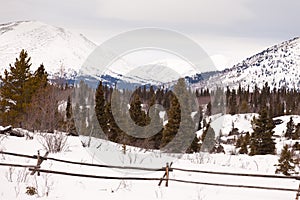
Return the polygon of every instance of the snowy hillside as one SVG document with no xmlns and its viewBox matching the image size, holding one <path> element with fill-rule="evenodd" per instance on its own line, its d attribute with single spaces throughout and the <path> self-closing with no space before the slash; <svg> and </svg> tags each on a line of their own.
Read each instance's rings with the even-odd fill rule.
<svg viewBox="0 0 300 200">
<path fill-rule="evenodd" d="M 32 66 L 32 70 L 35 70 L 42 62 L 50 75 L 60 75 L 62 69 L 65 73 L 66 78 L 74 76 L 90 53 L 95 49 L 96 45 L 82 35 L 78 35 L 62 28 L 52 26 L 36 21 L 19 21 L 0 25 L 0 70 L 2 74 L 5 68 L 9 68 L 9 64 L 13 64 L 22 49 L 26 50 L 31 58 Z"/>
<path fill-rule="evenodd" d="M 256 84 L 261 88 L 267 82 L 272 89 L 274 87 L 279 88 L 283 87 L 294 88 L 300 88 L 300 38 L 295 38 L 271 47 L 237 64 L 231 68 L 224 70 L 217 75 L 213 77 L 207 82 L 202 84 L 212 85 L 218 80 L 222 81 L 223 85 L 226 86 L 238 87 L 239 82 L 244 86 L 250 85 L 251 88 Z"/>
<path fill-rule="evenodd" d="M 101 197 L 103 199 L 128 199 L 132 200 L 145 199 L 174 200 L 178 199 L 189 200 L 211 200 L 220 199 L 224 200 L 241 199 L 250 200 L 254 199 L 261 200 L 271 199 L 276 200 L 294 199 L 297 194 L 293 191 L 278 191 L 249 188 L 241 188 L 185 183 L 170 181 L 169 187 L 165 187 L 165 183 L 158 187 L 158 181 L 134 180 L 110 180 L 68 176 L 53 174 L 41 173 L 41 176 L 33 175 L 25 168 L 1 166 L 1 163 L 9 163 L 31 165 L 36 165 L 36 159 L 22 158 L 10 155 L 0 154 L 0 183 L 1 187 L 0 194 L 0 199 L 8 200 L 13 199 L 94 199 Z M 154 151 L 127 146 L 125 155 L 121 145 L 99 139 L 93 139 L 90 148 L 84 148 L 81 144 L 89 139 L 83 136 L 79 137 L 68 136 L 62 152 L 58 153 L 50 153 L 48 157 L 85 163 L 102 164 L 106 165 L 113 163 L 118 166 L 141 166 L 153 168 L 161 168 L 161 163 L 157 165 L 156 160 L 164 157 L 158 149 Z M 180 159 L 174 159 L 173 167 L 178 168 L 209 171 L 214 172 L 223 172 L 249 174 L 274 175 L 279 155 L 273 155 L 253 156 L 233 154 L 234 145 L 224 145 L 227 154 L 209 154 L 205 153 L 185 154 Z M 296 190 L 299 185 L 299 181 L 291 179 L 281 179 L 254 177 L 241 177 L 189 172 L 175 170 L 169 173 L 172 179 L 211 183 L 265 187 L 285 188 Z M 162 178 L 163 171 L 152 172 L 142 171 L 128 171 L 63 163 L 48 158 L 41 165 L 42 170 L 49 170 L 72 173 L 103 176 L 123 177 Z M 44 156 L 45 134 L 28 132 L 29 131 L 19 129 L 31 137 L 18 138 L 18 137 L 0 135 L 0 151 L 9 152 L 31 155 L 35 155 L 39 149 Z M 232 125 L 240 131 L 252 131 L 251 120 L 255 114 L 225 115 L 221 122 L 222 132 L 226 137 Z M 290 116 L 283 116 L 275 119 L 280 119 L 281 123 L 276 125 L 275 134 L 279 136 L 286 130 L 286 124 Z M 278 154 L 284 145 L 292 142 L 283 138 L 276 138 Z M 31 196 L 26 194 L 26 187 L 34 187 L 38 194 Z M 300 123 L 300 116 L 293 116 L 295 123 Z M 98 156 L 106 154 L 110 155 L 109 159 Z M 113 155 L 119 151 L 118 157 Z M 115 152 L 111 152 L 113 148 Z"/>
<path fill-rule="evenodd" d="M 41 176 L 31 176 L 27 169 L 14 167 L 0 166 L 0 184 L 2 189 L 0 191 L 0 199 L 10 200 L 16 199 L 96 199 L 100 197 L 103 199 L 128 199 L 133 200 L 144 199 L 175 200 L 179 199 L 188 200 L 213 200 L 218 199 L 227 200 L 238 199 L 253 200 L 251 199 L 263 200 L 270 199 L 275 200 L 294 199 L 296 192 L 261 190 L 262 189 L 237 188 L 191 184 L 174 182 L 169 182 L 169 187 L 165 187 L 165 183 L 158 187 L 158 181 L 126 180 L 108 180 L 77 177 L 72 177 L 60 175 L 41 173 Z M 185 155 L 180 159 L 174 162 L 173 167 L 201 170 L 241 173 L 249 174 L 253 173 L 260 174 L 274 174 L 275 169 L 274 164 L 277 162 L 278 156 L 251 156 L 243 155 L 205 154 L 193 154 L 189 155 Z M 206 174 L 175 171 L 170 173 L 170 178 L 185 180 L 208 182 L 221 184 L 244 185 L 297 189 L 298 185 L 298 181 L 287 179 L 280 180 L 271 178 L 267 179 L 263 178 L 247 177 L 223 176 L 211 174 Z M 163 176 L 163 171 L 148 173 L 150 172 L 140 173 L 137 175 L 132 175 L 125 171 L 115 170 L 104 168 L 67 164 L 58 162 L 51 160 L 47 160 L 42 163 L 41 168 L 44 169 L 75 173 L 105 176 L 142 177 L 155 177 L 159 178 Z M 9 136 L 1 137 L 0 149 L 3 151 L 19 153 L 30 155 L 36 155 L 37 150 L 42 150 L 40 154 L 44 155 L 45 151 L 42 145 L 43 138 L 40 134 L 35 134 L 32 140 L 27 140 Z M 47 157 L 81 162 L 98 164 L 108 164 L 95 160 L 95 154 L 88 153 L 87 149 L 83 148 L 78 137 L 68 137 L 66 147 L 63 152 L 55 154 L 51 154 Z M 7 155 L 0 155 L 0 163 L 22 163 L 28 165 L 36 165 L 36 159 L 21 158 Z M 105 147 L 115 145 L 109 142 L 98 140 L 103 145 L 97 150 L 102 151 L 108 151 Z M 28 186 L 36 188 L 38 194 L 31 196 L 26 193 Z M 135 152 L 135 154 L 144 154 L 144 152 L 134 148 L 128 148 L 127 152 Z"/>
</svg>

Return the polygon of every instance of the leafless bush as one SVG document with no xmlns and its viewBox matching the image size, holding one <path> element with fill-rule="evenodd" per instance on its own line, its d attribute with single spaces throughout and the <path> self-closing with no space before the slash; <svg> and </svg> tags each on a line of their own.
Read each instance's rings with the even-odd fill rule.
<svg viewBox="0 0 300 200">
<path fill-rule="evenodd" d="M 11 167 L 10 166 L 8 170 L 5 174 L 5 176 L 8 182 L 13 182 L 13 173 L 15 169 L 16 168 Z"/>
<path fill-rule="evenodd" d="M 10 182 L 14 182 L 14 181 L 18 183 L 26 183 L 28 180 L 30 172 L 25 168 L 16 170 L 17 169 L 13 167 L 9 167 L 8 171 L 5 174 L 6 179 Z"/>
<path fill-rule="evenodd" d="M 43 134 L 41 135 L 42 137 L 39 141 L 48 152 L 53 153 L 57 153 L 63 151 L 67 149 L 67 136 L 61 133 L 57 133 L 53 134 Z"/>
<path fill-rule="evenodd" d="M 52 188 L 54 184 L 52 181 L 49 181 L 50 175 L 48 174 L 43 174 L 44 184 L 43 196 L 46 195 L 44 196 L 48 196 L 50 192 L 50 191 Z"/>
</svg>

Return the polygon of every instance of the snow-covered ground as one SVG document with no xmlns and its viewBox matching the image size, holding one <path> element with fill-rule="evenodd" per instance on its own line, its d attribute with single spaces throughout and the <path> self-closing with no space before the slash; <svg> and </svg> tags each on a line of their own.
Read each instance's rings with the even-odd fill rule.
<svg viewBox="0 0 300 200">
<path fill-rule="evenodd" d="M 32 177 L 27 169 L 0 166 L 0 199 L 8 200 L 13 199 L 97 199 L 129 199 L 133 200 L 138 199 L 168 199 L 172 200 L 179 199 L 197 200 L 234 199 L 260 199 L 264 200 L 269 199 L 276 200 L 295 199 L 296 192 L 277 191 L 256 189 L 221 187 L 181 183 L 170 181 L 169 187 L 165 187 L 164 183 L 158 187 L 158 181 L 122 180 L 109 180 L 73 177 L 58 175 L 41 173 L 41 176 L 33 175 Z M 263 156 L 232 155 L 226 154 L 210 154 L 198 153 L 196 154 L 187 154 L 178 159 L 174 159 L 173 167 L 181 168 L 224 172 L 266 174 L 274 174 L 278 156 L 271 155 Z M 174 171 L 170 173 L 170 178 L 185 180 L 238 185 L 247 185 L 271 187 L 297 189 L 299 185 L 299 181 L 288 179 L 258 178 L 250 177 L 241 177 Z M 65 172 L 107 176 L 119 176 L 124 177 L 128 176 L 161 178 L 163 175 L 163 171 L 155 172 L 141 172 L 134 174 L 124 171 L 102 168 L 75 165 L 60 163 L 55 161 L 47 160 L 42 163 L 41 168 Z M 51 157 L 81 162 L 105 164 L 109 164 L 106 160 L 96 155 L 95 151 L 82 146 L 82 137 L 69 137 L 63 152 L 49 155 Z M 33 134 L 33 139 L 20 138 L 9 136 L 1 136 L 0 141 L 0 150 L 10 152 L 32 155 L 37 155 L 37 150 L 41 150 L 42 156 L 45 152 L 43 145 L 43 137 L 39 134 Z M 0 155 L 0 163 L 14 163 L 32 165 L 36 165 L 36 160 L 5 155 Z M 112 147 L 117 151 L 122 151 L 122 146 L 109 142 L 97 139 L 92 142 L 92 147 L 94 143 L 102 144 L 98 150 L 103 152 Z M 140 156 L 152 154 L 159 154 L 159 151 L 148 151 L 131 147 L 127 147 L 124 157 L 128 157 L 134 153 Z M 235 127 L 241 128 L 237 125 L 242 123 L 244 128 L 250 125 L 241 119 L 246 119 L 245 115 L 236 115 L 225 121 L 231 125 L 230 119 L 236 122 Z M 34 186 L 37 190 L 39 195 L 29 196 L 26 192 L 28 186 Z M 278 126 L 285 126 L 285 118 L 289 119 L 288 115 L 287 117 L 281 117 L 284 122 Z M 146 163 L 144 167 L 152 167 Z M 117 159 L 112 156 L 111 159 Z"/>
</svg>

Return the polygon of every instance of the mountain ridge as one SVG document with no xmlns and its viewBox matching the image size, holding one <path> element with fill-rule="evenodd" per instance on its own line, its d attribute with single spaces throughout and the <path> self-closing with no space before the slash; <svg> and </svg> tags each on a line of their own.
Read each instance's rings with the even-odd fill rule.
<svg viewBox="0 0 300 200">
<path fill-rule="evenodd" d="M 299 36 L 272 46 L 254 55 L 247 58 L 239 63 L 235 64 L 232 68 L 228 68 L 221 71 L 211 78 L 205 82 L 196 84 L 195 87 L 202 87 L 206 85 L 208 87 L 213 87 L 215 82 L 221 82 L 223 86 L 227 87 L 228 86 L 232 88 L 237 88 L 240 83 L 243 88 L 249 86 L 253 89 L 256 84 L 261 89 L 267 82 L 270 88 L 287 88 L 291 89 L 295 88 L 300 89 L 300 40 Z"/>
<path fill-rule="evenodd" d="M 17 21 L 0 24 L 0 69 L 3 73 L 4 69 L 8 69 L 10 64 L 12 64 L 22 49 L 26 50 L 31 58 L 32 66 L 32 70 L 36 70 L 39 65 L 43 63 L 51 78 L 59 77 L 74 80 L 81 66 L 91 53 L 96 49 L 96 45 L 82 34 L 75 34 L 68 30 L 63 28 L 50 25 L 37 21 Z M 210 75 L 202 78 L 200 74 L 185 76 L 187 82 L 193 84 L 193 88 L 208 87 L 213 87 L 215 82 L 221 82 L 223 86 L 233 87 L 237 88 L 239 83 L 245 87 L 249 85 L 252 89 L 256 85 L 261 89 L 267 81 L 271 88 L 280 88 L 284 87 L 291 88 L 300 88 L 300 49 L 300 37 L 294 38 L 272 46 L 254 55 L 249 57 L 230 68 L 218 72 L 208 73 Z M 120 81 L 125 84 L 130 82 L 134 84 L 148 82 L 156 84 L 161 84 L 159 81 L 147 80 L 140 77 L 128 77 L 116 68 L 117 70 L 97 77 L 102 78 L 109 84 L 113 85 L 116 81 Z"/>
<path fill-rule="evenodd" d="M 37 21 L 17 21 L 3 24 L 0 24 L 0 69 L 3 73 L 4 69 L 8 69 L 10 64 L 13 64 L 14 61 L 18 56 L 22 49 L 26 50 L 31 58 L 32 70 L 37 69 L 40 64 L 44 64 L 47 72 L 52 76 L 66 76 L 63 78 L 69 78 L 74 76 L 90 53 L 96 48 L 96 45 L 81 34 L 75 34 L 68 30 L 50 25 Z"/>
</svg>

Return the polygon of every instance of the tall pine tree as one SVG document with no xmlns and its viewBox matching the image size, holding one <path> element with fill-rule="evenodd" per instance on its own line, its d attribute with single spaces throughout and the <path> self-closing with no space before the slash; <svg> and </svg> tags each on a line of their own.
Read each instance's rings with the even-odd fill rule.
<svg viewBox="0 0 300 200">
<path fill-rule="evenodd" d="M 274 129 L 275 126 L 272 119 L 268 117 L 266 109 L 262 109 L 258 118 L 259 119 L 255 119 L 254 123 L 254 131 L 251 136 L 250 141 L 250 148 L 251 150 L 250 155 L 257 155 L 274 154 L 275 152 L 275 143 L 273 138 L 272 137 L 274 133 L 273 129 Z"/>
<path fill-rule="evenodd" d="M 287 126 L 287 129 L 285 133 L 285 137 L 287 137 L 287 139 L 291 139 L 294 133 L 295 125 L 292 117 L 290 117 L 289 123 L 288 121 L 286 128 Z"/>
<path fill-rule="evenodd" d="M 31 59 L 26 51 L 22 50 L 19 56 L 15 61 L 14 65 L 10 65 L 9 71 L 5 69 L 4 76 L 0 78 L 2 79 L 1 96 L 0 106 L 1 108 L 1 116 L 2 124 L 6 125 L 10 124 L 22 127 L 22 123 L 24 120 L 25 114 L 30 105 L 32 97 L 37 90 L 41 87 L 46 87 L 47 83 L 47 74 L 42 64 L 33 75 L 30 70 L 31 65 L 30 61 Z"/>
</svg>

